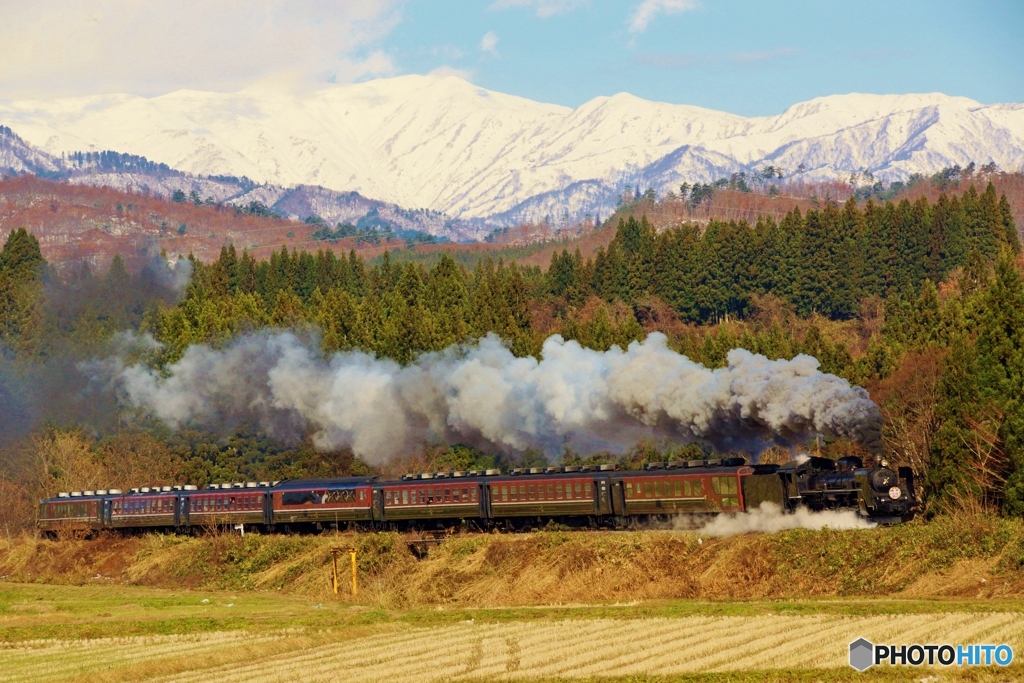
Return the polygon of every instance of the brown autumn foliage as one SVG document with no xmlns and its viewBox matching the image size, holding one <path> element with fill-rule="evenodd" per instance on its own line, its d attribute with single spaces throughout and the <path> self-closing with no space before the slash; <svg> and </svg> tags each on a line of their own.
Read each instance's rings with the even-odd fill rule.
<svg viewBox="0 0 1024 683">
<path fill-rule="evenodd" d="M 302 250 L 328 249 L 344 255 L 354 248 L 364 258 L 375 258 L 387 250 L 402 247 L 405 243 L 357 244 L 353 237 L 331 242 L 309 239 L 318 227 L 295 221 L 236 214 L 231 207 L 175 203 L 141 193 L 49 181 L 30 176 L 0 179 L 0 236 L 23 226 L 39 237 L 45 258 L 57 267 L 85 261 L 97 269 L 105 269 L 115 254 L 121 254 L 132 268 L 164 250 L 171 256 L 193 254 L 205 263 L 216 259 L 222 246 L 233 243 L 238 250 L 247 249 L 259 260 L 284 245 Z M 842 203 L 852 195 L 856 187 L 842 181 L 810 183 L 787 179 L 779 195 L 717 188 L 712 199 L 694 206 L 671 194 L 657 201 L 645 199 L 615 212 L 601 229 L 588 220 L 572 226 L 558 227 L 544 223 L 526 223 L 510 228 L 491 243 L 417 245 L 415 252 L 425 254 L 445 252 L 491 253 L 507 247 L 547 241 L 548 245 L 517 260 L 522 264 L 547 268 L 555 251 L 579 249 L 585 260 L 612 241 L 619 218 L 645 215 L 657 230 L 688 222 L 704 224 L 713 219 L 755 222 L 762 215 L 778 220 L 795 207 L 804 212 L 831 202 Z M 990 180 L 999 194 L 1006 194 L 1017 225 L 1024 225 L 1024 174 L 1000 173 L 976 173 L 956 186 L 943 187 L 923 181 L 895 198 L 928 196 L 933 202 L 941 192 L 960 193 L 973 184 L 979 193 Z M 185 235 L 178 235 L 178 227 L 185 224 Z"/>
<path fill-rule="evenodd" d="M 59 491 L 81 490 L 101 484 L 102 470 L 94 460 L 87 439 L 78 432 L 49 431 L 32 437 L 3 452 L 3 475 L 5 484 L 0 490 L 0 507 L 5 510 L 3 522 L 6 528 L 17 529 L 29 528 L 35 521 L 35 501 L 54 495 Z"/>
<path fill-rule="evenodd" d="M 178 483 L 182 478 L 181 463 L 165 444 L 159 441 L 150 434 L 142 431 L 120 432 L 97 446 L 95 458 L 104 470 L 106 485 L 121 489 L 142 485 L 160 486 Z"/>
<path fill-rule="evenodd" d="M 39 239 L 45 259 L 56 267 L 86 261 L 97 270 L 105 269 L 115 254 L 121 254 L 130 268 L 138 268 L 144 260 L 164 251 L 173 256 L 193 254 L 205 263 L 216 259 L 223 245 L 234 244 L 237 250 L 248 249 L 258 261 L 284 245 L 292 249 L 329 249 L 344 255 L 354 248 L 363 258 L 374 258 L 405 243 L 358 244 L 351 237 L 330 243 L 309 238 L 319 227 L 289 220 L 236 214 L 232 207 L 176 203 L 145 194 L 45 180 L 31 175 L 0 179 L 0 236 L 23 226 Z M 557 240 L 549 246 L 520 260 L 521 264 L 547 267 L 555 250 L 578 247 L 587 259 L 614 237 L 618 212 L 604 229 L 595 229 L 591 221 L 563 229 L 540 223 L 527 223 L 510 229 L 492 243 L 418 245 L 416 252 L 492 252 L 511 245 Z M 687 220 L 705 222 L 711 218 L 755 221 L 762 212 L 780 217 L 794 206 L 812 207 L 810 200 L 787 196 L 774 197 L 731 190 L 717 190 L 714 201 L 690 211 L 680 202 L 641 202 L 632 210 L 639 215 L 646 212 L 654 225 L 661 228 Z M 185 235 L 177 233 L 180 225 L 185 225 Z"/>
<path fill-rule="evenodd" d="M 654 201 L 646 199 L 624 207 L 617 211 L 598 229 L 588 222 L 570 229 L 559 232 L 550 227 L 548 239 L 563 240 L 553 242 L 538 251 L 517 261 L 524 265 L 534 265 L 546 269 L 550 263 L 553 254 L 567 248 L 571 251 L 578 247 L 584 260 L 592 258 L 600 247 L 607 247 L 616 234 L 616 227 L 620 218 L 646 216 L 651 225 L 660 230 L 690 223 L 705 225 L 711 220 L 744 221 L 754 225 L 762 214 L 779 220 L 795 207 L 803 211 L 821 206 L 821 201 L 809 197 L 815 192 L 819 192 L 824 201 L 845 201 L 853 192 L 853 186 L 840 183 L 818 186 L 795 186 L 791 193 L 772 196 L 760 193 L 717 188 L 711 202 L 703 202 L 695 207 L 673 195 Z M 508 243 L 515 244 L 540 241 L 543 230 L 534 226 L 529 239 L 508 238 Z M 513 228 L 506 235 L 518 236 L 519 232 Z"/>
<path fill-rule="evenodd" d="M 144 194 L 44 180 L 32 175 L 0 179 L 0 237 L 19 227 L 25 227 L 39 239 L 44 257 L 55 267 L 85 261 L 97 270 L 104 270 L 116 254 L 120 254 L 129 267 L 137 267 L 145 260 L 166 250 L 169 255 L 194 255 L 202 261 L 216 260 L 222 246 L 233 243 L 238 250 L 247 249 L 258 259 L 264 259 L 283 245 L 300 249 L 329 249 L 346 254 L 356 245 L 352 238 L 331 242 L 311 240 L 310 235 L 319 227 L 295 221 L 238 214 L 230 206 L 196 205 L 191 202 L 176 203 Z M 371 258 L 389 247 L 386 243 L 375 247 L 360 246 L 359 252 Z M 185 228 L 183 236 L 178 231 L 183 224 Z"/>
<path fill-rule="evenodd" d="M 29 528 L 34 525 L 37 501 L 64 491 L 106 488 L 127 488 L 143 485 L 167 485 L 178 482 L 182 475 L 181 463 L 166 446 L 150 434 L 140 431 L 124 431 L 100 442 L 78 430 L 51 429 L 34 435 L 0 454 L 0 529 L 19 530 Z"/>
<path fill-rule="evenodd" d="M 900 194 L 897 199 L 907 198 L 912 202 L 923 196 L 933 203 L 944 192 L 948 195 L 961 194 L 973 186 L 979 194 L 985 191 L 988 183 L 992 181 L 998 197 L 1005 194 L 1015 221 L 1019 231 L 1024 225 L 1024 173 L 1014 173 L 996 172 L 991 174 L 977 173 L 963 180 L 957 185 L 951 185 L 946 187 L 928 182 L 918 184 Z"/>
<path fill-rule="evenodd" d="M 92 447 L 91 440 L 78 431 L 54 431 L 34 436 L 26 446 L 30 473 L 34 473 L 36 489 L 40 497 L 50 497 L 61 491 L 102 488 L 106 486 L 104 467 L 98 462 Z"/>
<path fill-rule="evenodd" d="M 584 259 L 592 258 L 599 247 L 606 247 L 615 235 L 615 228 L 620 218 L 646 216 L 651 225 L 660 230 L 690 223 L 705 225 L 711 220 L 745 221 L 752 225 L 763 215 L 778 221 L 796 207 L 803 213 L 810 209 L 819 209 L 830 203 L 841 204 L 853 196 L 857 187 L 844 181 L 810 182 L 786 180 L 779 195 L 771 196 L 762 191 L 744 192 L 736 189 L 716 188 L 712 199 L 693 206 L 672 194 L 655 201 L 645 199 L 616 211 L 602 228 L 593 229 L 587 224 L 578 229 L 579 236 L 573 237 L 566 231 L 570 241 L 554 243 L 519 261 L 527 265 L 536 265 L 546 269 L 554 252 L 567 248 L 571 251 L 578 246 Z M 943 186 L 929 182 L 921 182 L 897 195 L 893 201 L 908 199 L 912 202 L 924 195 L 933 204 L 942 193 L 960 194 L 973 186 L 978 193 L 982 193 L 991 180 L 998 195 L 1006 194 L 1017 226 L 1024 226 L 1024 174 L 996 172 L 987 174 L 978 172 L 956 185 Z M 534 226 L 531 233 L 535 242 L 542 229 Z M 558 237 L 551 228 L 549 239 Z M 513 229 L 510 234 L 519 235 Z"/>
<path fill-rule="evenodd" d="M 0 474 L 0 530 L 8 540 L 18 532 L 31 526 L 35 518 L 35 512 L 33 502 L 26 488 Z"/>
<path fill-rule="evenodd" d="M 939 397 L 939 386 L 945 349 L 933 349 L 908 352 L 894 371 L 885 379 L 881 381 L 872 393 L 874 399 L 880 406 L 885 422 L 883 439 L 895 465 L 905 465 L 913 467 L 916 472 L 926 472 L 932 436 L 938 427 L 935 412 L 935 407 Z"/>
<path fill-rule="evenodd" d="M 45 180 L 31 175 L 0 179 L 0 236 L 23 226 L 39 238 L 46 261 L 57 266 L 85 261 L 97 269 L 105 269 L 115 254 L 121 254 L 131 268 L 164 250 L 171 255 L 193 254 L 205 263 L 216 259 L 223 245 L 234 244 L 237 249 L 247 249 L 258 259 L 264 259 L 283 245 L 300 249 L 327 249 L 346 254 L 353 248 L 364 258 L 373 258 L 403 243 L 358 244 L 351 237 L 330 243 L 309 238 L 318 227 L 300 222 L 238 214 L 231 207 L 172 202 L 146 194 Z M 779 218 L 796 205 L 805 210 L 817 204 L 806 195 L 844 200 L 853 189 L 841 183 L 829 188 L 794 186 L 793 193 L 774 197 L 719 188 L 713 200 L 691 208 L 679 200 L 641 201 L 629 211 L 617 212 L 603 229 L 597 229 L 589 219 L 567 228 L 540 223 L 527 223 L 510 228 L 491 243 L 418 245 L 416 252 L 492 252 L 505 247 L 554 240 L 551 245 L 520 260 L 523 264 L 547 267 L 555 249 L 579 247 L 586 259 L 611 241 L 619 216 L 647 214 L 652 224 L 660 229 L 686 221 L 705 223 L 710 219 L 755 221 L 762 214 Z M 185 235 L 177 234 L 180 225 L 185 225 Z"/>
</svg>

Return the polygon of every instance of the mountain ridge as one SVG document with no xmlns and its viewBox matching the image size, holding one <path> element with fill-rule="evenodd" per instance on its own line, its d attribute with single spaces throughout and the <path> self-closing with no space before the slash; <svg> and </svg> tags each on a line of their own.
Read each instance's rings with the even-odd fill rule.
<svg viewBox="0 0 1024 683">
<path fill-rule="evenodd" d="M 547 216 L 556 199 L 570 206 L 572 217 L 610 212 L 625 185 L 652 187 L 663 193 L 683 182 L 707 182 L 737 171 L 752 171 L 766 165 L 784 168 L 788 177 L 802 166 L 809 181 L 841 178 L 866 170 L 879 179 L 896 180 L 954 165 L 994 163 L 1012 171 L 1024 166 L 1024 103 L 986 105 L 964 97 L 934 93 L 829 95 L 795 104 L 776 116 L 746 117 L 695 106 L 648 101 L 627 93 L 597 97 L 573 109 L 484 89 L 458 77 L 408 75 L 353 84 L 333 85 L 297 94 L 257 86 L 230 94 L 183 90 L 151 98 L 124 94 L 0 104 L 0 122 L 52 156 L 76 150 L 110 149 L 139 155 L 195 175 L 244 175 L 261 184 L 284 187 L 317 186 L 341 193 L 352 192 L 398 206 L 423 208 L 474 223 L 481 237 L 492 226 Z"/>
<path fill-rule="evenodd" d="M 474 240 L 488 227 L 479 223 L 454 219 L 444 214 L 426 209 L 410 209 L 365 197 L 356 192 L 340 192 L 316 186 L 298 185 L 291 187 L 257 184 L 245 177 L 221 176 L 201 176 L 172 169 L 164 164 L 151 162 L 144 157 L 107 151 L 84 153 L 77 152 L 65 157 L 55 157 L 28 144 L 9 128 L 0 125 L 0 176 L 30 174 L 75 185 L 109 188 L 125 192 L 147 194 L 170 200 L 178 191 L 191 202 L 197 196 L 202 203 L 250 208 L 253 202 L 263 205 L 260 209 L 294 220 L 303 221 L 310 219 L 328 226 L 347 223 L 356 224 L 371 216 L 401 236 L 410 237 L 429 235 L 452 240 Z"/>
</svg>

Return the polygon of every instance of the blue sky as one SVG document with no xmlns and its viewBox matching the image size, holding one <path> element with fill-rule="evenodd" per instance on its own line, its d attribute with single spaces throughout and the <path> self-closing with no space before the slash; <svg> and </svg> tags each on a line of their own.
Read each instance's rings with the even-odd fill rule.
<svg viewBox="0 0 1024 683">
<path fill-rule="evenodd" d="M 745 115 L 777 114 L 792 104 L 823 95 L 852 92 L 897 93 L 938 91 L 988 102 L 1024 101 L 1024 2 L 864 1 L 859 2 L 714 0 L 675 3 L 677 10 L 656 12 L 643 30 L 630 25 L 640 2 L 508 2 L 502 3 L 412 0 L 402 8 L 401 21 L 381 43 L 401 71 L 422 73 L 443 66 L 464 70 L 474 82 L 486 88 L 574 107 L 593 97 L 627 91 L 647 99 L 703 106 Z M 490 32 L 495 38 L 492 52 L 481 50 L 481 39 Z"/>
<path fill-rule="evenodd" d="M 304 87 L 410 73 L 453 70 L 485 88 L 574 107 L 593 97 L 627 91 L 647 99 L 698 105 L 745 115 L 772 115 L 797 102 L 824 95 L 849 92 L 898 93 L 939 91 L 987 102 L 1024 102 L 1024 0 L 861 0 L 857 2 L 783 0 L 176 0 L 172 3 L 131 0 L 1 0 L 0 100 L 120 92 L 151 96 L 183 88 L 232 92 L 263 80 Z"/>
</svg>

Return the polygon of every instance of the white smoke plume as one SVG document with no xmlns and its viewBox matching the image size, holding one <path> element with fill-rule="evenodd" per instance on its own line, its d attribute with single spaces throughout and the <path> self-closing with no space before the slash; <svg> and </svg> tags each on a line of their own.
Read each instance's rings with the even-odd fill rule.
<svg viewBox="0 0 1024 683">
<path fill-rule="evenodd" d="M 422 355 L 407 367 L 360 352 L 339 353 L 327 358 L 289 332 L 274 331 L 244 336 L 220 350 L 201 345 L 188 348 L 180 360 L 159 372 L 141 364 L 127 366 L 119 360 L 87 369 L 117 383 L 130 405 L 147 410 L 173 428 L 189 422 L 213 426 L 240 420 L 255 420 L 271 435 L 286 439 L 311 430 L 317 448 L 345 449 L 376 463 L 427 443 L 465 443 L 507 452 L 534 448 L 553 455 L 568 445 L 581 452 L 625 449 L 643 437 L 704 443 L 724 451 L 739 449 L 755 454 L 772 444 L 794 444 L 816 434 L 874 445 L 877 441 L 881 416 L 864 389 L 818 370 L 818 361 L 808 356 L 776 361 L 739 349 L 729 352 L 727 367 L 712 371 L 669 349 L 665 335 L 654 333 L 624 350 L 593 351 L 555 335 L 544 342 L 541 360 L 515 357 L 494 334 L 476 343 Z"/>
<path fill-rule="evenodd" d="M 718 515 L 696 530 L 702 535 L 720 537 L 749 533 L 774 533 L 779 531 L 798 528 L 816 530 L 827 528 L 838 530 L 873 528 L 875 525 L 861 517 L 854 510 L 814 512 L 802 507 L 790 513 L 785 513 L 777 503 L 764 502 L 756 509 L 741 513 L 731 513 Z"/>
<path fill-rule="evenodd" d="M 154 257 L 144 269 L 159 284 L 168 290 L 179 295 L 183 294 L 192 276 L 193 266 L 191 260 L 184 258 L 170 258 Z"/>
</svg>

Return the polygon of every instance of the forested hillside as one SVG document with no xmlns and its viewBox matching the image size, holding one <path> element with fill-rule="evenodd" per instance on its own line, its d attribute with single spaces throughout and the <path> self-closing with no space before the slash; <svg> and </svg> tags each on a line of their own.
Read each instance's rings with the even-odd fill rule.
<svg viewBox="0 0 1024 683">
<path fill-rule="evenodd" d="M 415 356 L 496 332 L 520 356 L 537 354 L 544 339 L 555 333 L 596 350 L 626 345 L 655 330 L 667 334 L 671 347 L 711 367 L 722 367 L 728 351 L 739 346 L 775 359 L 810 353 L 824 369 L 867 387 L 885 415 L 885 459 L 915 467 L 925 478 L 929 508 L 981 506 L 1024 515 L 1024 290 L 1020 273 L 1020 246 L 1010 203 L 990 183 L 985 190 L 882 203 L 850 201 L 748 222 L 712 220 L 656 231 L 643 216 L 621 219 L 609 244 L 588 257 L 566 250 L 555 252 L 547 269 L 485 259 L 469 269 L 444 252 L 434 262 L 366 261 L 355 253 L 276 251 L 266 260 L 227 246 L 211 264 L 192 259 L 192 279 L 178 299 L 162 262 L 132 276 L 118 259 L 103 276 L 83 271 L 58 279 L 47 269 L 36 240 L 24 230 L 12 233 L 0 258 L 0 432 L 17 436 L 6 443 L 1 493 L 25 509 L 33 497 L 61 486 L 135 485 L 185 479 L 195 482 L 347 473 L 368 468 L 349 453 L 318 453 L 309 442 L 280 445 L 241 423 L 224 434 L 189 428 L 172 431 L 140 414 L 119 410 L 112 393 L 76 378 L 76 363 L 113 354 L 119 329 L 151 334 L 163 347 L 148 359 L 158 366 L 173 362 L 192 344 L 221 345 L 246 332 L 267 327 L 289 328 L 317 338 L 324 353 L 361 349 L 408 364 Z M 538 459 L 537 452 L 504 457 L 459 446 L 428 446 L 385 471 Z M 681 445 L 641 443 L 627 453 L 593 455 L 637 464 Z M 834 455 L 858 448 L 838 441 L 808 445 Z"/>
<path fill-rule="evenodd" d="M 770 296 L 802 318 L 817 314 L 831 320 L 852 319 L 868 298 L 912 299 L 927 283 L 940 284 L 956 269 L 982 268 L 1004 249 L 1017 253 L 1020 248 L 1012 217 L 991 186 L 981 196 L 971 190 L 960 197 L 879 206 L 869 203 L 862 212 L 851 200 L 845 207 L 787 214 L 780 223 L 766 217 L 755 224 L 712 221 L 704 231 L 691 224 L 657 234 L 644 219 L 621 221 L 610 245 L 588 260 L 566 250 L 554 254 L 547 270 L 485 261 L 468 273 L 446 256 L 429 269 L 415 263 L 393 264 L 386 254 L 380 265 L 370 268 L 354 254 L 339 259 L 331 252 L 277 252 L 264 262 L 228 247 L 212 265 L 198 263 L 185 301 L 149 323 L 174 358 L 189 344 L 222 340 L 244 329 L 314 323 L 324 331 L 324 350 L 366 349 L 404 362 L 422 351 L 435 350 L 494 331 L 511 340 L 519 353 L 535 353 L 543 336 L 556 331 L 577 338 L 571 324 L 586 306 L 611 314 L 616 306 L 630 309 L 614 336 L 602 341 L 586 339 L 586 344 L 602 349 L 640 333 L 640 322 L 665 316 L 683 323 L 707 324 L 749 317 L 760 300 Z"/>
</svg>

